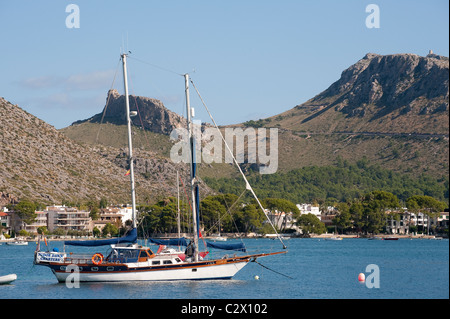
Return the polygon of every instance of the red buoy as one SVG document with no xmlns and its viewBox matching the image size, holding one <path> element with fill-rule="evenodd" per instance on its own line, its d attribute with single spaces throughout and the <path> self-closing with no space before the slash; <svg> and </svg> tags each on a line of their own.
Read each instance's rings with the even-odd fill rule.
<svg viewBox="0 0 450 319">
<path fill-rule="evenodd" d="M 360 282 L 364 282 L 365 281 L 365 277 L 364 273 L 361 273 L 358 275 L 358 279 Z"/>
</svg>

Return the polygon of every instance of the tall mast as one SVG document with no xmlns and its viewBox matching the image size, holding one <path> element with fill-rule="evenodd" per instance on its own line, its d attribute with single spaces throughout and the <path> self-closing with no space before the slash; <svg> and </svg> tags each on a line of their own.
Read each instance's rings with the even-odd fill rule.
<svg viewBox="0 0 450 319">
<path fill-rule="evenodd" d="M 195 156 L 195 146 L 193 132 L 193 124 L 191 118 L 191 112 L 189 92 L 189 74 L 184 74 L 185 82 L 186 105 L 187 115 L 187 123 L 189 140 L 190 158 L 190 170 L 191 172 L 190 177 L 191 177 L 190 181 L 192 202 L 193 225 L 194 245 L 194 260 L 198 261 L 198 239 L 197 206 L 197 202 L 195 186 L 196 177 Z"/>
<path fill-rule="evenodd" d="M 135 189 L 134 173 L 133 160 L 132 144 L 131 125 L 131 121 L 129 103 L 128 89 L 127 76 L 127 71 L 126 60 L 127 54 L 121 54 L 123 65 L 123 72 L 124 84 L 125 96 L 126 112 L 128 132 L 129 157 L 130 181 L 131 186 L 132 208 L 132 227 L 136 229 L 136 210 Z"/>
<path fill-rule="evenodd" d="M 181 228 L 180 215 L 180 211 L 179 194 L 179 173 L 177 169 L 177 222 L 178 238 L 180 238 L 181 234 Z"/>
</svg>

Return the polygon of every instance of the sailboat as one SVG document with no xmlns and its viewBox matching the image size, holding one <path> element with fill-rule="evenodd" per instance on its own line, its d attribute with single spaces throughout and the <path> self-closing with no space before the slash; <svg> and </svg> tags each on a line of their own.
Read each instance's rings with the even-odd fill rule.
<svg viewBox="0 0 450 319">
<path fill-rule="evenodd" d="M 191 112 L 189 100 L 189 74 L 184 74 L 185 79 L 187 118 L 190 141 L 190 147 L 191 159 L 190 164 L 191 194 L 193 225 L 193 240 L 189 243 L 178 240 L 175 244 L 188 246 L 183 254 L 175 250 L 166 252 L 162 251 L 153 252 L 150 248 L 137 244 L 137 224 L 131 127 L 131 119 L 128 94 L 127 73 L 127 54 L 121 54 L 124 81 L 126 112 L 128 131 L 131 194 L 132 204 L 132 226 L 128 233 L 122 237 L 102 240 L 64 241 L 64 252 L 46 250 L 42 250 L 39 240 L 34 256 L 34 264 L 49 267 L 59 282 L 65 282 L 76 271 L 79 282 L 91 282 L 95 281 L 108 282 L 133 281 L 186 280 L 229 279 L 251 261 L 256 261 L 257 258 L 279 254 L 286 253 L 286 250 L 277 252 L 229 256 L 225 254 L 222 258 L 208 259 L 206 252 L 199 252 L 199 189 L 196 182 L 195 139 L 193 135 L 193 125 L 191 121 Z M 83 246 L 90 247 L 111 246 L 105 254 L 98 252 L 92 255 L 69 253 L 65 252 L 65 246 Z M 246 252 L 245 246 L 241 243 L 228 245 L 221 243 L 208 243 L 208 247 Z M 161 246 L 170 242 L 159 242 Z M 247 189 L 249 184 L 246 179 Z"/>
</svg>

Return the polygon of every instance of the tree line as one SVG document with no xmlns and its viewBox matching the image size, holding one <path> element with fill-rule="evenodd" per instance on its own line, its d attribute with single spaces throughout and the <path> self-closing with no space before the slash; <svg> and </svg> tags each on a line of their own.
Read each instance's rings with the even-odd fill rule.
<svg viewBox="0 0 450 319">
<path fill-rule="evenodd" d="M 338 202 L 345 202 L 350 201 L 374 190 L 380 190 L 392 193 L 403 203 L 412 196 L 417 195 L 429 196 L 448 203 L 449 199 L 449 177 L 436 178 L 423 174 L 417 177 L 392 171 L 377 165 L 369 165 L 369 161 L 364 158 L 353 164 L 339 158 L 335 166 L 313 166 L 289 171 L 263 175 L 250 171 L 247 178 L 258 196 L 262 198 L 283 198 L 296 203 L 325 203 L 329 205 Z M 245 184 L 241 179 L 225 178 L 205 178 L 204 181 L 212 188 L 221 193 L 230 193 L 239 195 L 245 188 Z"/>
<path fill-rule="evenodd" d="M 356 233 L 373 234 L 384 232 L 385 227 L 390 220 L 400 221 L 401 216 L 404 212 L 404 209 L 396 195 L 385 191 L 373 191 L 363 195 L 361 198 L 346 202 L 337 203 L 336 207 L 337 211 L 336 217 L 333 220 L 333 224 L 336 225 L 341 233 L 350 232 Z M 409 213 L 415 213 L 416 215 L 420 212 L 429 218 L 435 218 L 448 207 L 446 203 L 429 196 L 423 195 L 413 195 L 406 200 L 406 208 Z M 415 224 L 414 229 L 409 229 L 412 231 L 417 231 L 417 227 Z M 448 227 L 445 232 L 448 234 Z"/>
<path fill-rule="evenodd" d="M 220 232 L 263 233 L 273 233 L 273 229 L 256 201 L 248 198 L 240 198 L 234 194 L 219 194 L 204 198 L 200 203 L 201 227 L 207 235 Z M 403 212 L 402 203 L 396 195 L 385 191 L 371 191 L 351 201 L 334 203 L 335 211 L 335 217 L 331 223 L 337 228 L 339 233 L 358 233 L 371 234 L 383 232 L 390 219 L 400 220 L 400 216 Z M 178 211 L 175 197 L 171 197 L 148 206 L 140 206 L 142 230 L 147 236 L 157 233 L 176 233 L 178 226 Z M 294 203 L 288 200 L 279 198 L 267 198 L 260 201 L 262 205 L 272 213 L 276 211 L 291 213 L 296 225 L 302 229 L 304 234 L 314 233 L 318 235 L 327 231 L 325 224 L 312 214 L 302 214 Z M 448 207 L 446 203 L 425 195 L 413 195 L 406 200 L 406 207 L 409 212 L 417 213 L 421 212 L 433 219 Z M 184 201 L 180 210 L 180 220 L 182 232 L 192 232 L 190 221 L 190 211 Z M 272 214 L 272 223 L 280 226 L 276 231 L 283 232 L 292 231 L 277 220 L 281 215 Z"/>
<path fill-rule="evenodd" d="M 268 223 L 265 215 L 255 200 L 248 197 L 239 197 L 234 194 L 219 194 L 206 197 L 200 203 L 201 228 L 206 235 L 222 232 L 227 233 L 273 233 L 272 226 Z M 382 191 L 372 191 L 350 201 L 334 203 L 335 211 L 335 216 L 332 223 L 340 233 L 353 233 L 376 234 L 384 231 L 387 223 L 392 219 L 399 221 L 404 207 L 398 197 L 390 192 Z M 157 233 L 176 233 L 179 226 L 181 233 L 192 233 L 191 205 L 185 201 L 177 202 L 176 198 L 169 197 L 150 205 L 144 205 L 138 206 L 139 216 L 139 235 L 143 237 L 150 237 Z M 280 198 L 267 198 L 260 201 L 263 205 L 272 215 L 272 221 L 274 225 L 282 225 L 276 229 L 280 232 L 292 231 L 285 224 L 279 223 L 280 214 L 272 214 L 277 211 L 291 213 L 296 225 L 300 227 L 305 235 L 311 233 L 320 234 L 327 231 L 325 224 L 312 214 L 301 214 L 294 202 Z M 417 214 L 421 212 L 430 218 L 436 218 L 438 213 L 449 207 L 446 203 L 425 195 L 413 195 L 406 200 L 406 207 L 409 212 Z M 36 216 L 35 211 L 40 205 L 33 202 L 24 200 L 15 205 L 10 207 L 22 220 L 29 224 L 33 222 Z M 125 232 L 126 227 L 121 227 L 117 225 L 107 224 L 102 231 L 94 229 L 94 236 L 119 236 Z M 96 215 L 99 207 L 107 204 L 102 200 L 101 204 L 91 212 L 92 216 Z M 55 229 L 53 235 L 68 235 Z M 40 233 L 48 233 L 46 229 L 40 229 Z M 448 233 L 448 227 L 444 232 Z"/>
<path fill-rule="evenodd" d="M 270 224 L 266 223 L 267 219 L 264 213 L 259 206 L 256 201 L 248 198 L 240 198 L 234 194 L 219 194 L 205 197 L 200 203 L 200 220 L 201 228 L 206 235 L 221 233 L 248 233 L 252 232 L 263 233 L 272 233 L 274 232 Z M 169 197 L 154 204 L 139 207 L 141 230 L 146 236 L 150 237 L 154 234 L 159 233 L 176 233 L 179 226 L 182 233 L 192 233 L 191 212 L 190 204 L 181 200 L 179 205 L 174 197 Z M 272 211 L 278 210 L 279 211 L 292 212 L 298 217 L 299 211 L 295 204 L 288 200 L 275 198 L 262 199 L 262 205 Z"/>
</svg>

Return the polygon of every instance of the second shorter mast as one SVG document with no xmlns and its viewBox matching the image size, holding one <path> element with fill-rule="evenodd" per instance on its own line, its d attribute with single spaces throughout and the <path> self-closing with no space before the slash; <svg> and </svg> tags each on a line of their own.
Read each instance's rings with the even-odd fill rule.
<svg viewBox="0 0 450 319">
<path fill-rule="evenodd" d="M 191 197 L 192 203 L 193 225 L 194 249 L 194 261 L 198 261 L 198 250 L 199 232 L 197 204 L 198 198 L 197 194 L 199 189 L 196 189 L 196 170 L 195 147 L 195 138 L 193 134 L 193 124 L 191 119 L 191 115 L 192 111 L 190 106 L 189 85 L 189 74 L 184 74 L 185 82 L 186 107 L 187 113 L 187 124 L 189 140 L 190 160 L 190 177 Z"/>
</svg>

